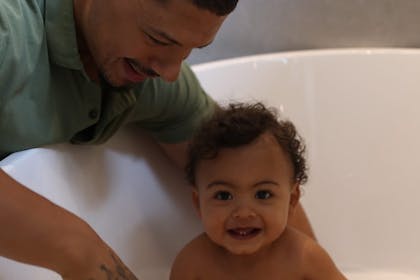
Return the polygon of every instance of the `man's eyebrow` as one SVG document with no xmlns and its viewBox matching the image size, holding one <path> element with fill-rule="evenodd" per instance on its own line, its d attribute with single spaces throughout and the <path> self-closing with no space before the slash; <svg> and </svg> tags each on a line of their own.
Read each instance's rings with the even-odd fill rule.
<svg viewBox="0 0 420 280">
<path fill-rule="evenodd" d="M 180 46 L 184 46 L 182 44 L 163 31 L 158 30 L 153 28 L 154 27 L 150 27 L 150 31 L 151 31 L 157 35 L 158 35 L 163 38 L 167 40 L 173 44 Z M 196 48 L 201 49 L 206 47 L 212 43 L 213 41 L 210 42 L 204 45 L 196 47 Z"/>
</svg>

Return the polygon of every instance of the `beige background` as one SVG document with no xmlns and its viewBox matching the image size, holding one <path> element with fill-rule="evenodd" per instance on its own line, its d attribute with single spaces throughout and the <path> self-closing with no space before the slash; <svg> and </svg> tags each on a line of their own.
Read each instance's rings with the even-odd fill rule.
<svg viewBox="0 0 420 280">
<path fill-rule="evenodd" d="M 319 48 L 350 47 L 420 47 L 420 0 L 240 0 L 237 9 L 229 16 L 213 44 L 205 49 L 194 51 L 188 60 L 191 64 L 225 58 L 270 52 Z"/>
</svg>

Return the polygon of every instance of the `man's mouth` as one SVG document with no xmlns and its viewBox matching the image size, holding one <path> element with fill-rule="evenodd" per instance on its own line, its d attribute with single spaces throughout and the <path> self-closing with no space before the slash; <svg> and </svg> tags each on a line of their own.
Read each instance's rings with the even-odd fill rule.
<svg viewBox="0 0 420 280">
<path fill-rule="evenodd" d="M 125 59 L 126 71 L 126 75 L 128 80 L 133 83 L 136 83 L 144 81 L 145 79 L 157 76 L 152 70 L 143 69 L 143 67 L 139 66 L 134 60 L 127 58 Z"/>
<path fill-rule="evenodd" d="M 260 228 L 256 228 L 248 227 L 246 228 L 235 228 L 227 230 L 228 233 L 232 238 L 241 240 L 250 239 L 258 235 L 262 230 Z"/>
</svg>

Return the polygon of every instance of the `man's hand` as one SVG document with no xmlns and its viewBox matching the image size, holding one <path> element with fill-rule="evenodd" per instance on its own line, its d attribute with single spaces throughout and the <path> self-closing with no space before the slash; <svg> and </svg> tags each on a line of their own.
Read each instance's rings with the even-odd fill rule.
<svg viewBox="0 0 420 280">
<path fill-rule="evenodd" d="M 137 280 L 133 273 L 126 267 L 118 257 L 87 223 L 72 213 L 62 208 L 25 187 L 13 179 L 0 169 L 0 255 L 14 260 L 46 268 L 57 272 L 66 280 Z"/>
</svg>

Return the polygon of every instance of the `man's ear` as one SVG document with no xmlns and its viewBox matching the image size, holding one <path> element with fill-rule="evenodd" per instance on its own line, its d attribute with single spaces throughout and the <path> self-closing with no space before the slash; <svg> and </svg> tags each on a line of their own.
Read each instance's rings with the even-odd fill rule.
<svg viewBox="0 0 420 280">
<path fill-rule="evenodd" d="M 299 201 L 300 197 L 300 185 L 297 183 L 293 185 L 292 188 L 291 192 L 289 205 L 290 205 L 289 209 L 289 213 L 293 213 L 294 210 Z"/>
<path fill-rule="evenodd" d="M 199 218 L 201 218 L 201 215 L 200 204 L 198 190 L 196 186 L 193 186 L 192 189 L 192 199 L 193 205 Z"/>
</svg>

